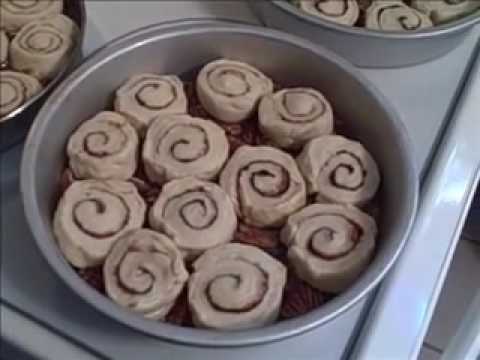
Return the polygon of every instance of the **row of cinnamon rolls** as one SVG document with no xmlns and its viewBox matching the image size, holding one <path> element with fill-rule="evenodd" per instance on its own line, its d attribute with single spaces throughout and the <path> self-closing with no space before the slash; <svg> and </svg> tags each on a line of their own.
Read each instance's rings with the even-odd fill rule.
<svg viewBox="0 0 480 360">
<path fill-rule="evenodd" d="M 107 294 L 117 303 L 148 318 L 163 320 L 174 304 L 184 287 L 188 287 L 188 299 L 194 322 L 197 326 L 221 329 L 242 329 L 270 324 L 277 318 L 287 277 L 287 267 L 260 248 L 250 245 L 231 243 L 237 222 L 233 204 L 226 192 L 216 184 L 190 178 L 185 178 L 168 182 L 148 214 L 149 229 L 145 228 L 146 205 L 133 184 L 118 180 L 84 180 L 74 182 L 63 195 L 54 217 L 54 230 L 61 250 L 71 264 L 80 268 L 101 265 Z M 297 275 L 313 287 L 324 292 L 337 293 L 346 289 L 355 281 L 369 263 L 375 247 L 376 229 L 375 220 L 359 209 L 351 205 L 313 204 L 291 213 L 282 229 L 280 239 L 288 248 L 288 262 Z M 193 271 L 189 275 L 185 261 L 193 262 Z"/>
<path fill-rule="evenodd" d="M 71 137 L 67 146 L 68 164 L 76 180 L 63 193 L 54 216 L 54 229 L 60 248 L 69 262 L 77 268 L 103 265 L 106 292 L 113 300 L 149 318 L 163 319 L 184 287 L 188 287 L 188 300 L 196 326 L 220 329 L 241 329 L 266 325 L 277 318 L 287 277 L 287 266 L 254 245 L 231 243 L 240 223 L 257 228 L 282 230 L 279 239 L 288 249 L 288 260 L 296 275 L 320 291 L 338 293 L 349 287 L 367 266 L 374 252 L 377 229 L 374 219 L 360 209 L 377 193 L 380 181 L 378 168 L 368 151 L 359 143 L 333 133 L 333 114 L 330 104 L 320 92 L 307 88 L 284 89 L 273 93 L 273 82 L 257 69 L 237 61 L 219 60 L 204 66 L 197 79 L 197 92 L 202 105 L 219 122 L 244 122 L 257 111 L 259 127 L 270 144 L 241 146 L 232 153 L 225 130 L 215 121 L 193 117 L 186 114 L 188 101 L 181 82 L 176 76 L 135 75 L 116 92 L 115 112 L 102 112 L 81 124 Z M 162 187 L 150 208 L 131 179 L 142 165 L 149 181 Z M 186 263 L 192 263 L 191 275 L 186 268 Z"/>
<path fill-rule="evenodd" d="M 476 0 L 436 0 L 432 1 L 418 0 L 290 0 L 294 4 L 307 13 L 328 21 L 334 22 L 344 25 L 365 27 L 369 29 L 384 31 L 410 31 L 419 30 L 446 23 L 468 15 L 480 9 L 480 3 Z"/>
<path fill-rule="evenodd" d="M 79 30 L 76 24 L 69 18 L 62 14 L 64 5 L 62 0 L 33 0 L 29 1 L 3 0 L 0 3 L 0 90 L 2 95 L 0 99 L 0 119 L 22 105 L 29 99 L 41 91 L 46 84 L 55 77 L 58 71 L 67 60 L 77 40 Z"/>
</svg>

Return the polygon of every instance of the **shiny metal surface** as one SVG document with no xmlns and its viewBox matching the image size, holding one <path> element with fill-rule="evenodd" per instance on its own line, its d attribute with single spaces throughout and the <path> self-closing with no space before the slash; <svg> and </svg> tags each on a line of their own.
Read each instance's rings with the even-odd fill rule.
<svg viewBox="0 0 480 360">
<path fill-rule="evenodd" d="M 480 43 L 478 41 L 475 62 L 446 134 L 441 143 L 425 182 L 418 214 L 418 220 L 414 226 L 411 236 L 423 241 L 408 242 L 401 257 L 390 274 L 382 284 L 371 310 L 367 324 L 357 345 L 354 358 L 359 360 L 382 359 L 417 359 L 420 349 L 441 290 L 477 185 L 480 179 L 480 153 L 478 149 L 478 137 L 480 133 L 480 123 L 477 118 L 480 110 Z M 386 344 L 385 339 L 397 339 Z M 410 326 L 398 326 L 399 322 Z M 413 282 L 412 273 L 416 276 Z"/>
<path fill-rule="evenodd" d="M 0 304 L 0 311 L 2 316 L 0 318 L 0 333 L 2 340 L 2 346 L 0 349 L 0 355 L 2 359 L 29 360 L 38 359 L 61 360 L 71 359 L 80 360 L 101 360 L 99 355 L 73 344 L 66 338 L 57 333 L 57 334 L 43 326 L 17 312 L 4 304 Z"/>
<path fill-rule="evenodd" d="M 375 287 L 391 266 L 398 255 L 407 236 L 416 210 L 418 180 L 410 143 L 402 124 L 388 103 L 359 71 L 327 50 L 292 36 L 270 30 L 235 24 L 187 21 L 176 25 L 162 25 L 144 29 L 115 41 L 98 52 L 78 69 L 59 87 L 41 110 L 27 140 L 22 165 L 22 191 L 27 218 L 39 247 L 52 267 L 71 288 L 87 301 L 106 314 L 121 322 L 151 335 L 184 343 L 217 346 L 233 346 L 262 343 L 296 335 L 330 321 L 348 309 Z M 222 333 L 205 330 L 181 328 L 170 325 L 148 321 L 119 307 L 95 291 L 76 275 L 60 254 L 53 237 L 51 226 L 51 215 L 55 205 L 59 177 L 64 163 L 64 147 L 68 136 L 80 122 L 110 105 L 112 91 L 133 74 L 145 71 L 184 74 L 187 79 L 202 65 L 218 57 L 234 58 L 254 64 L 285 86 L 301 85 L 317 87 L 322 90 L 354 136 L 363 142 L 377 160 L 383 176 L 381 195 L 383 214 L 379 225 L 381 234 L 377 255 L 369 268 L 353 287 L 324 306 L 304 316 L 261 329 L 230 333 Z M 300 58 L 314 65 L 306 72 Z M 347 103 L 343 98 L 346 91 L 353 95 Z M 53 138 L 48 136 L 53 132 L 57 135 Z"/>
<path fill-rule="evenodd" d="M 82 58 L 82 48 L 85 30 L 86 18 L 86 12 L 84 0 L 66 0 L 65 3 L 64 13 L 72 19 L 77 25 L 80 31 L 75 46 L 70 55 L 63 63 L 60 68 L 57 75 L 43 89 L 43 90 L 31 98 L 21 106 L 3 117 L 0 123 L 0 151 L 3 151 L 16 144 L 23 139 L 26 135 L 36 114 L 53 89 Z"/>
<path fill-rule="evenodd" d="M 251 0 L 250 4 L 256 13 L 267 26 L 292 33 L 323 45 L 343 56 L 355 64 L 362 67 L 398 67 L 425 62 L 440 57 L 453 49 L 460 44 L 475 24 L 480 22 L 480 11 L 448 24 L 416 32 L 383 32 L 361 28 L 355 28 L 330 22 L 306 13 L 284 0 L 262 1 Z"/>
</svg>

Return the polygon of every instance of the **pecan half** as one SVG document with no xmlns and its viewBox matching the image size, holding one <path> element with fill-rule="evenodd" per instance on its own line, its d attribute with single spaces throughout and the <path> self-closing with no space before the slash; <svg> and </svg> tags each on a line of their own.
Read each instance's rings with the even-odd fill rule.
<svg viewBox="0 0 480 360">
<path fill-rule="evenodd" d="M 65 168 L 61 176 L 60 181 L 60 193 L 63 194 L 67 189 L 75 180 L 73 173 L 70 169 L 69 167 Z"/>
<path fill-rule="evenodd" d="M 188 306 L 187 291 L 185 288 L 178 298 L 175 304 L 167 315 L 165 321 L 172 324 L 183 326 L 193 326 L 193 324 L 190 311 Z"/>
<path fill-rule="evenodd" d="M 327 296 L 319 291 L 313 288 L 294 275 L 290 275 L 284 291 L 284 295 L 280 313 L 281 319 L 287 319 L 302 315 L 324 304 L 327 300 Z"/>
<path fill-rule="evenodd" d="M 91 286 L 101 293 L 105 294 L 103 271 L 102 266 L 93 267 L 81 269 L 76 269 L 78 275 L 84 280 Z"/>
</svg>

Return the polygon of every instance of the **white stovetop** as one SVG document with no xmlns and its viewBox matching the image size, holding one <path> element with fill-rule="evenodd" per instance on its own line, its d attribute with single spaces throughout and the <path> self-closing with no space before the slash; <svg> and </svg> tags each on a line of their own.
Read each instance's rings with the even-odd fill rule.
<svg viewBox="0 0 480 360">
<path fill-rule="evenodd" d="M 469 92 L 470 96 L 457 114 L 426 181 L 419 217 L 412 236 L 398 264 L 382 286 L 373 309 L 367 321 L 367 327 L 356 347 L 356 357 L 367 360 L 388 359 L 414 359 L 419 349 L 454 249 L 459 229 L 474 182 L 476 171 L 480 162 L 480 151 L 473 146 L 480 136 L 480 122 L 478 116 L 480 112 L 480 69 L 478 65 Z M 202 17 L 232 18 L 249 22 L 256 22 L 245 1 L 136 1 L 87 1 L 88 22 L 85 46 L 85 54 L 89 53 L 111 39 L 134 29 L 153 23 L 183 18 Z M 409 103 L 408 109 L 402 109 L 402 117 L 414 142 L 414 149 L 419 167 L 425 164 L 430 154 L 445 111 L 449 104 L 426 103 L 423 99 L 430 90 L 430 83 L 420 77 L 433 78 L 436 73 L 444 71 L 445 59 L 403 70 L 405 84 L 401 89 L 393 83 L 399 76 L 395 70 L 369 70 L 363 72 L 380 87 L 395 105 Z M 455 77 L 446 75 L 436 86 L 454 86 Z M 439 116 L 438 125 L 422 121 L 422 114 L 432 118 L 432 113 Z M 478 39 L 480 31 L 477 27 L 474 35 Z M 435 238 L 434 247 L 432 243 L 431 238 Z M 416 92 L 408 91 L 408 86 Z"/>
<path fill-rule="evenodd" d="M 431 168 L 425 181 L 417 221 L 411 236 L 415 241 L 409 241 L 402 255 L 392 272 L 382 286 L 374 304 L 360 342 L 356 350 L 356 359 L 366 360 L 379 359 L 416 359 L 424 338 L 463 227 L 466 216 L 480 178 L 480 151 L 477 146 L 480 134 L 480 58 L 477 50 L 477 57 L 468 81 L 445 136 L 438 150 Z"/>
<path fill-rule="evenodd" d="M 107 41 L 133 30 L 155 23 L 186 18 L 216 18 L 233 19 L 252 23 L 256 23 L 254 16 L 244 1 L 211 1 L 201 0 L 187 1 L 173 0 L 169 1 L 161 0 L 139 1 L 87 1 L 88 22 L 84 49 L 87 54 Z"/>
</svg>

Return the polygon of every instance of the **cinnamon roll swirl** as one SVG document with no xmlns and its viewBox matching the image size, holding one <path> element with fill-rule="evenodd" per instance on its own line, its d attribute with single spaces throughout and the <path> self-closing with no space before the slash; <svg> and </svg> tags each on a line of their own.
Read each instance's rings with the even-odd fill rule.
<svg viewBox="0 0 480 360">
<path fill-rule="evenodd" d="M 190 277 L 188 299 L 194 323 L 197 326 L 216 329 L 235 330 L 259 327 L 274 322 L 278 316 L 287 274 L 285 266 L 259 249 L 252 246 L 232 243 L 220 246 L 207 251 L 193 264 L 194 272 Z"/>
<path fill-rule="evenodd" d="M 233 155 L 225 167 L 220 177 L 220 184 L 233 201 L 237 214 L 248 224 L 260 227 L 282 226 L 288 215 L 306 205 L 306 186 L 295 161 L 289 154 L 268 146 L 241 146 Z"/>
<path fill-rule="evenodd" d="M 372 199 L 377 192 L 380 182 L 380 175 L 376 163 L 366 149 L 359 143 L 337 135 L 329 135 L 315 138 L 307 144 L 297 159 L 298 166 L 306 181 L 309 194 L 318 194 L 319 200 L 336 203 L 355 204 L 361 205 Z"/>
<path fill-rule="evenodd" d="M 288 258 L 297 275 L 312 286 L 322 291 L 337 293 L 343 291 L 353 283 L 367 266 L 374 252 L 377 230 L 375 221 L 367 214 L 352 206 L 329 204 L 314 204 L 305 208 L 288 218 L 287 222 L 281 233 L 281 239 L 288 247 Z"/>
<path fill-rule="evenodd" d="M 73 265 L 79 268 L 91 267 L 102 263 L 116 240 L 130 230 L 141 228 L 145 219 L 146 206 L 133 184 L 116 180 L 103 181 L 93 180 L 76 181 L 67 189 L 60 200 L 54 215 L 53 227 L 60 248 L 67 260 Z"/>
<path fill-rule="evenodd" d="M 298 2 L 300 9 L 310 14 L 326 20 L 345 25 L 353 26 L 359 17 L 360 12 L 359 10 L 359 6 L 356 0 L 301 0 Z"/>
<path fill-rule="evenodd" d="M 70 138 L 67 147 L 67 153 L 69 160 L 69 164 L 76 178 L 81 179 L 113 179 L 126 180 L 132 177 L 137 167 L 137 160 L 139 141 L 138 136 L 134 128 L 131 126 L 126 118 L 114 112 L 104 111 L 83 123 L 73 134 Z"/>
<path fill-rule="evenodd" d="M 110 298 L 120 305 L 151 319 L 163 320 L 180 294 L 188 278 L 188 273 L 184 265 L 181 254 L 172 241 L 165 235 L 146 229 L 131 230 L 119 238 L 112 248 L 107 257 L 103 268 L 106 292 Z"/>
<path fill-rule="evenodd" d="M 9 39 L 4 31 L 0 30 L 0 69 L 1 69 L 7 66 L 8 59 L 9 45 Z"/>
<path fill-rule="evenodd" d="M 17 33 L 23 26 L 35 20 L 61 14 L 63 10 L 63 0 L 0 0 L 0 26 L 8 32 L 8 33 L 13 34 Z"/>
<path fill-rule="evenodd" d="M 185 178 L 168 182 L 163 188 L 159 197 L 151 209 L 149 215 L 150 225 L 155 229 L 171 234 L 174 241 L 187 258 L 193 258 L 208 249 L 232 240 L 237 224 L 237 219 L 232 202 L 223 189 L 213 183 L 198 180 L 194 178 Z"/>
<path fill-rule="evenodd" d="M 480 1 L 476 0 L 438 0 L 434 1 L 412 0 L 412 7 L 426 14 L 430 17 L 434 24 L 440 24 L 457 19 L 461 17 L 466 16 L 480 9 Z"/>
<path fill-rule="evenodd" d="M 257 69 L 245 63 L 236 61 L 222 59 L 207 64 L 200 72 L 197 79 L 196 86 L 199 99 L 203 106 L 212 116 L 221 121 L 228 123 L 238 123 L 248 118 L 256 109 L 261 97 L 273 91 L 273 82 Z"/>
<path fill-rule="evenodd" d="M 38 80 L 28 75 L 22 73 L 11 71 L 0 71 L 0 118 L 15 110 L 40 91 L 42 87 Z"/>
<path fill-rule="evenodd" d="M 432 22 L 428 16 L 421 12 L 407 5 L 399 0 L 378 0 L 373 2 L 366 12 L 366 28 L 385 31 L 414 31 L 428 28 L 433 26 Z"/>
<path fill-rule="evenodd" d="M 293 88 L 282 90 L 274 94 L 265 95 L 260 103 L 258 113 L 260 129 L 265 136 L 276 145 L 283 148 L 297 148 L 302 146 L 309 140 L 321 135 L 326 135 L 332 133 L 334 125 L 333 112 L 331 106 L 322 94 L 314 89 L 306 88 Z"/>
<path fill-rule="evenodd" d="M 148 74 L 140 74 L 132 77 L 121 87 L 116 92 L 116 96 L 114 104 L 115 110 L 126 115 L 129 119 L 134 127 L 143 135 L 146 130 L 153 118 L 159 115 L 187 114 L 187 100 L 182 82 L 177 76 Z"/>
<path fill-rule="evenodd" d="M 78 31 L 76 24 L 66 16 L 62 15 L 56 15 L 56 16 L 31 22 L 24 26 L 17 35 L 13 38 L 10 49 L 10 61 L 13 69 L 26 73 L 33 76 L 41 81 L 47 81 L 54 77 L 58 69 L 73 48 Z"/>
<path fill-rule="evenodd" d="M 148 130 L 143 149 L 143 159 L 147 176 L 153 182 L 162 184 L 173 179 L 188 177 L 194 177 L 205 180 L 213 179 L 218 173 L 227 159 L 229 150 L 228 140 L 223 129 L 211 121 L 192 117 L 188 115 L 173 115 L 166 117 L 160 117 L 154 120 Z"/>
</svg>

